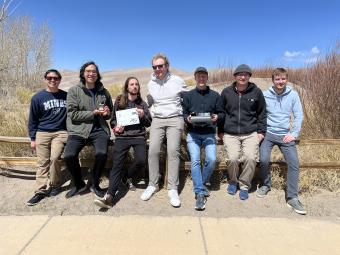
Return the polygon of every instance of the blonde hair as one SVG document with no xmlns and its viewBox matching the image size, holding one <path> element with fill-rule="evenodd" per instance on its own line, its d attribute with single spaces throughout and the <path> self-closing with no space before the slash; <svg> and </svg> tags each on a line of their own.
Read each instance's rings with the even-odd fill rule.
<svg viewBox="0 0 340 255">
<path fill-rule="evenodd" d="M 274 80 L 274 77 L 277 76 L 285 74 L 287 79 L 288 79 L 288 73 L 286 69 L 282 68 L 277 68 L 273 70 L 272 75 L 272 80 Z"/>
<path fill-rule="evenodd" d="M 167 66 L 169 66 L 169 64 L 170 64 L 168 59 L 166 55 L 162 53 L 158 53 L 156 54 L 152 57 L 151 64 L 152 65 L 153 65 L 153 61 L 160 58 L 164 60 L 164 64 Z"/>
</svg>

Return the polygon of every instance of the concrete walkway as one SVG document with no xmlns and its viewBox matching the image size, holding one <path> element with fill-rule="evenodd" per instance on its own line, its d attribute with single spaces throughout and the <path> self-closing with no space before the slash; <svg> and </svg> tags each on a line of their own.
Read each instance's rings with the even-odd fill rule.
<svg viewBox="0 0 340 255">
<path fill-rule="evenodd" d="M 290 219 L 264 218 L 223 218 L 189 217 L 163 217 L 129 216 L 114 217 L 109 216 L 0 216 L 0 255 L 21 254 L 41 254 L 45 255 L 56 254 L 126 254 L 185 254 L 189 255 L 206 254 L 239 254 L 246 255 L 305 254 L 330 254 L 335 255 L 340 253 L 340 224 L 331 222 L 307 219 L 294 220 Z"/>
</svg>

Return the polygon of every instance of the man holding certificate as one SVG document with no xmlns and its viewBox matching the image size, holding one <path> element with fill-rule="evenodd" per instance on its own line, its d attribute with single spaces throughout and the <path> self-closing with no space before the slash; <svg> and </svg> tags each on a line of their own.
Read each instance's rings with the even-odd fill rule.
<svg viewBox="0 0 340 255">
<path fill-rule="evenodd" d="M 128 185 L 130 190 L 136 190 L 132 183 L 132 177 L 146 165 L 146 131 L 145 127 L 149 127 L 151 124 L 151 116 L 147 105 L 141 98 L 139 81 L 134 77 L 128 77 L 125 83 L 122 94 L 118 96 L 114 104 L 114 108 L 111 122 L 111 126 L 116 137 L 115 143 L 113 149 L 113 165 L 110 174 L 108 191 L 104 197 L 96 199 L 94 203 L 100 207 L 109 209 L 114 205 L 113 200 L 122 179 Z M 134 151 L 134 160 L 128 169 L 126 173 L 123 173 L 123 164 L 131 146 Z"/>
</svg>

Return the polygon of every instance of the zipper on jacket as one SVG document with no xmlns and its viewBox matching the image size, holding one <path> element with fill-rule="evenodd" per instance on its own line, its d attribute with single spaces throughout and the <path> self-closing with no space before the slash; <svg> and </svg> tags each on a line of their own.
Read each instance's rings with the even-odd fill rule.
<svg viewBox="0 0 340 255">
<path fill-rule="evenodd" d="M 238 118 L 238 134 L 240 134 L 240 118 L 241 112 L 240 114 L 241 110 L 241 99 L 242 95 L 243 94 L 239 93 L 239 104 L 238 115 L 239 113 Z"/>
</svg>

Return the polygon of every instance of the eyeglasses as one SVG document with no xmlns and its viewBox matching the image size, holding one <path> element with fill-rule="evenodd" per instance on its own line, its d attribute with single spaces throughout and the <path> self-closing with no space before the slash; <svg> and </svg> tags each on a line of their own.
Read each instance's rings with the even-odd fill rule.
<svg viewBox="0 0 340 255">
<path fill-rule="evenodd" d="M 58 81 L 60 80 L 60 77 L 52 77 L 48 76 L 47 78 L 46 76 L 46 80 L 51 81 L 53 80 Z"/>
<path fill-rule="evenodd" d="M 155 65 L 151 67 L 155 70 L 164 68 L 165 64 L 160 64 L 162 65 Z"/>
<path fill-rule="evenodd" d="M 236 76 L 238 77 L 242 77 L 242 76 L 246 77 L 250 77 L 250 74 L 245 72 L 241 72 L 243 73 L 237 73 Z"/>
</svg>

